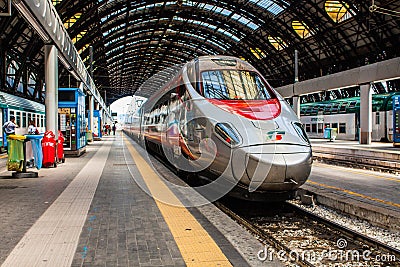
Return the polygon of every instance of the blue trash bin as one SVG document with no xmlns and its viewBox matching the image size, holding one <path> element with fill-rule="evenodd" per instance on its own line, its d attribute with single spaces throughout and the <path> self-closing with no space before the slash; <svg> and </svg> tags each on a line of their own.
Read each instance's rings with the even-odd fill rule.
<svg viewBox="0 0 400 267">
<path fill-rule="evenodd" d="M 43 154 L 42 150 L 41 141 L 43 137 L 43 135 L 25 135 L 27 139 L 27 140 L 31 141 L 33 154 L 34 156 L 34 160 L 36 168 L 39 170 L 41 169 L 43 160 Z"/>
</svg>

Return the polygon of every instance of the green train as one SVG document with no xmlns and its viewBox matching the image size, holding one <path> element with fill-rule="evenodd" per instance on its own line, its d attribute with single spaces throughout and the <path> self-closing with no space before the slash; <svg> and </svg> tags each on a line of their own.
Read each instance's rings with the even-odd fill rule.
<svg viewBox="0 0 400 267">
<path fill-rule="evenodd" d="M 4 92 L 0 92 L 0 124 L 4 125 L 5 122 L 9 120 L 10 116 L 14 116 L 16 119 L 16 124 L 20 127 L 16 129 L 16 134 L 27 134 L 28 130 L 28 124 L 30 120 L 35 121 L 37 127 L 40 133 L 45 131 L 45 105 L 17 96 L 9 94 Z M 7 146 L 5 133 L 3 131 L 2 127 L 0 127 L 0 147 Z"/>
<path fill-rule="evenodd" d="M 360 116 L 360 97 L 351 97 L 353 98 L 338 99 L 329 101 L 301 104 L 301 120 L 309 137 L 312 138 L 323 138 L 325 128 L 332 128 L 337 129 L 337 139 L 346 140 L 359 140 Z M 393 130 L 393 95 L 400 95 L 399 92 L 384 94 L 377 94 L 372 96 L 372 141 L 385 141 L 392 142 Z"/>
</svg>

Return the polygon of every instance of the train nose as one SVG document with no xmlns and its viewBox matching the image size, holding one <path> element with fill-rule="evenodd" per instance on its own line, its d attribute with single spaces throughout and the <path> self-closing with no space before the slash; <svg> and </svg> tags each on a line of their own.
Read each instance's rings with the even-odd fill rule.
<svg viewBox="0 0 400 267">
<path fill-rule="evenodd" d="M 304 184 L 310 174 L 312 161 L 311 148 L 309 147 L 295 145 L 287 146 L 283 147 L 275 146 L 260 146 L 238 149 L 233 155 L 232 165 L 233 173 L 236 179 L 240 179 L 241 182 L 249 186 L 249 191 L 262 190 L 280 191 L 293 190 Z"/>
</svg>

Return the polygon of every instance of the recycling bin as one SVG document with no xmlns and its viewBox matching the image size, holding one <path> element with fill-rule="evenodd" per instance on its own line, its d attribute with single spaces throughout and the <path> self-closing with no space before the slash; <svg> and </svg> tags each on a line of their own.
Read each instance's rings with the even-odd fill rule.
<svg viewBox="0 0 400 267">
<path fill-rule="evenodd" d="M 46 131 L 42 140 L 43 161 L 43 162 L 42 166 L 46 168 L 52 167 L 52 166 L 56 167 L 56 141 L 54 133 L 51 131 Z"/>
</svg>

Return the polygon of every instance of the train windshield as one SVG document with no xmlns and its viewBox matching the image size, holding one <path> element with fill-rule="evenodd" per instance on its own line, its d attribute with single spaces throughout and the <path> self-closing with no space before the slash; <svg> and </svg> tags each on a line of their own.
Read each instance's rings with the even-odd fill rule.
<svg viewBox="0 0 400 267">
<path fill-rule="evenodd" d="M 202 73 L 203 96 L 210 99 L 229 100 L 267 100 L 272 98 L 270 93 L 268 85 L 264 83 L 261 77 L 256 72 L 229 70 L 221 70 L 215 71 L 206 71 Z"/>
</svg>

